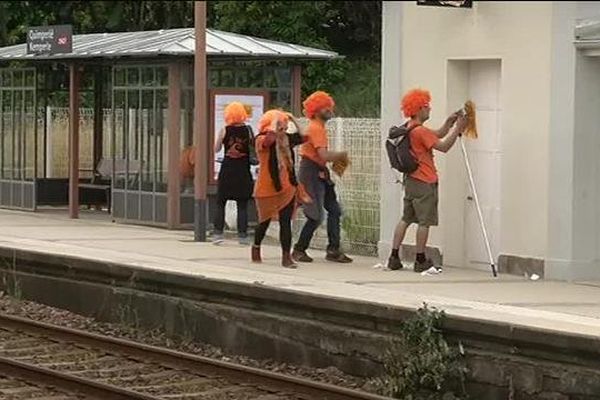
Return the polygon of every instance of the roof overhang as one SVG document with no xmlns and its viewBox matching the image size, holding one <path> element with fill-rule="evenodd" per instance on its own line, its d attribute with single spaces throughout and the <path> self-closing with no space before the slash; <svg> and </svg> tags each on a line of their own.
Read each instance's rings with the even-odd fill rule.
<svg viewBox="0 0 600 400">
<path fill-rule="evenodd" d="M 194 28 L 180 28 L 155 31 L 86 34 L 73 36 L 73 52 L 64 54 L 42 55 L 27 54 L 26 44 L 22 44 L 0 48 L 0 62 L 21 61 L 64 61 L 68 60 L 93 61 L 124 59 L 132 60 L 136 59 L 193 58 L 195 51 Z M 206 29 L 206 54 L 209 59 L 283 60 L 294 60 L 298 61 L 315 60 L 331 60 L 341 58 L 339 54 L 331 51 L 264 39 L 228 32 Z"/>
</svg>

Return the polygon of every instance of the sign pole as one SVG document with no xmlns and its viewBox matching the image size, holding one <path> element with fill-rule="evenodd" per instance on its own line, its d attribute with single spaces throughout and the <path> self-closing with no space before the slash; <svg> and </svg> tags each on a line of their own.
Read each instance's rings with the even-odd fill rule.
<svg viewBox="0 0 600 400">
<path fill-rule="evenodd" d="M 206 1 L 195 1 L 195 46 L 194 69 L 194 144 L 195 150 L 194 159 L 194 240 L 200 242 L 206 242 L 207 220 L 207 189 L 209 160 L 207 122 L 207 76 L 206 53 Z"/>
</svg>

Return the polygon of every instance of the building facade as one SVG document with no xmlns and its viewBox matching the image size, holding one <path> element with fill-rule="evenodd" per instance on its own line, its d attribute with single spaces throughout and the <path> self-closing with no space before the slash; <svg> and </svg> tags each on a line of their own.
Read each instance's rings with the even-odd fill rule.
<svg viewBox="0 0 600 400">
<path fill-rule="evenodd" d="M 383 23 L 382 76 L 382 138 L 386 138 L 388 127 L 402 120 L 399 104 L 403 93 L 414 86 L 429 89 L 433 96 L 431 127 L 438 128 L 450 113 L 460 108 L 468 98 L 477 104 L 479 139 L 465 140 L 494 256 L 502 271 L 522 273 L 541 273 L 548 279 L 592 279 L 600 276 L 600 85 L 600 2 L 473 2 L 472 8 L 435 7 L 419 5 L 415 2 L 384 2 Z M 440 226 L 432 231 L 430 245 L 441 253 L 445 264 L 481 269 L 489 268 L 475 206 L 470 191 L 462 154 L 458 143 L 447 155 L 435 154 L 440 176 Z M 389 250 L 393 229 L 402 212 L 402 185 L 393 184 L 394 177 L 386 159 L 382 159 L 380 253 L 384 257 Z M 412 230 L 407 238 L 410 244 L 415 237 Z"/>
</svg>

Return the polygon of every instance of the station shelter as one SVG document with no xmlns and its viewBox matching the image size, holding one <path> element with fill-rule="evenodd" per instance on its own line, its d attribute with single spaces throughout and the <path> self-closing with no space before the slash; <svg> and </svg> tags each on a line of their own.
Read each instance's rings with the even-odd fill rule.
<svg viewBox="0 0 600 400">
<path fill-rule="evenodd" d="M 183 150 L 193 144 L 194 60 L 195 37 L 193 27 L 154 31 L 73 35 L 72 53 L 45 55 L 27 54 L 26 43 L 0 48 L 0 208 L 39 211 L 69 207 L 71 217 L 76 218 L 89 207 L 101 210 L 101 214 L 120 222 L 167 227 L 173 229 L 190 227 L 194 220 L 193 182 L 180 175 L 180 158 Z M 247 102 L 254 122 L 270 107 L 282 107 L 298 115 L 301 111 L 301 66 L 312 61 L 337 59 L 338 53 L 208 29 L 206 33 L 208 120 L 204 123 L 210 150 L 218 129 L 222 124 L 222 110 L 227 102 L 237 99 Z M 218 159 L 213 153 L 209 160 L 209 214 L 215 199 Z M 68 109 L 68 129 L 50 131 L 52 108 Z M 90 146 L 83 147 L 79 132 L 84 112 L 93 114 Z M 62 159 L 70 167 L 57 175 L 51 166 Z M 56 147 L 55 135 L 63 135 L 64 148 Z M 89 162 L 80 162 L 84 154 L 89 155 Z"/>
</svg>

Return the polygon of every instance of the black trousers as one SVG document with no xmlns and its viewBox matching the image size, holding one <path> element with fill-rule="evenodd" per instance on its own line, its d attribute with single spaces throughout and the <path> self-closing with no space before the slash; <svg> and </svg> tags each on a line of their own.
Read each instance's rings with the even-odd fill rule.
<svg viewBox="0 0 600 400">
<path fill-rule="evenodd" d="M 247 237 L 248 223 L 248 200 L 236 200 L 237 204 L 237 223 L 238 235 L 241 237 Z M 225 211 L 227 199 L 220 197 L 217 200 L 217 204 L 214 223 L 215 233 L 218 234 L 222 234 L 224 230 L 225 220 Z"/>
<path fill-rule="evenodd" d="M 291 249 L 292 239 L 292 228 L 291 224 L 295 199 L 293 199 L 288 205 L 279 212 L 280 238 L 280 243 L 283 251 L 288 253 Z M 254 242 L 255 246 L 260 246 L 265 236 L 271 221 L 270 219 L 259 224 L 255 231 L 255 235 Z"/>
</svg>

